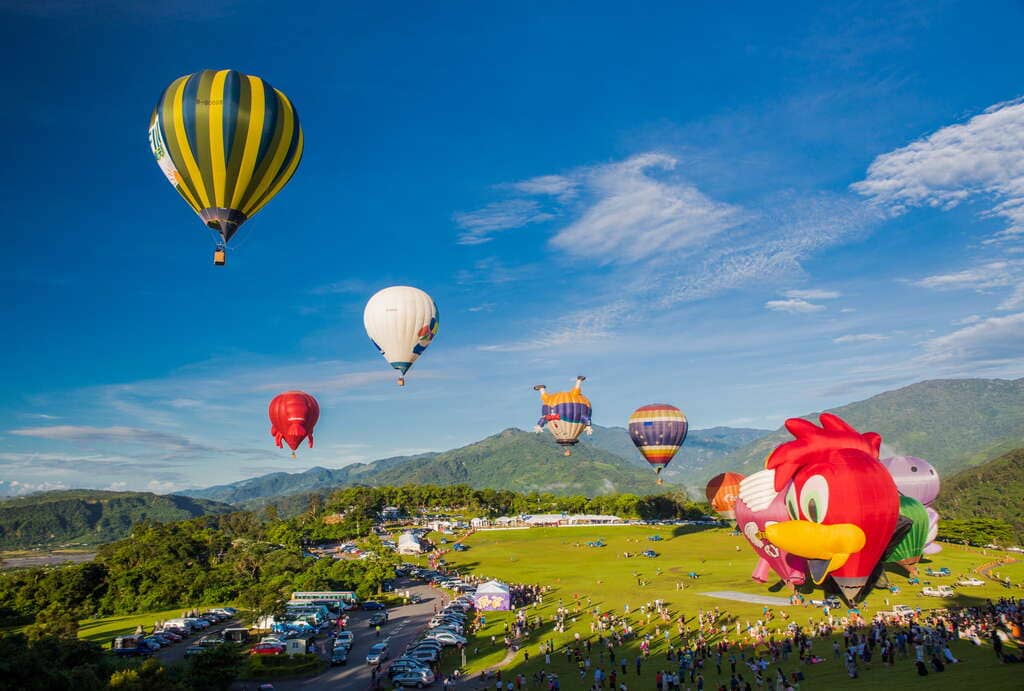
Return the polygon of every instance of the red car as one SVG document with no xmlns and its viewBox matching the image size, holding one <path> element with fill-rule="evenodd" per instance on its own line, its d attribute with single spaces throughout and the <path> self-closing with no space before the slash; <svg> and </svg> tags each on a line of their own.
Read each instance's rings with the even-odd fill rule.
<svg viewBox="0 0 1024 691">
<path fill-rule="evenodd" d="M 276 655 L 283 654 L 285 650 L 284 646 L 272 644 L 257 644 L 250 652 L 250 654 L 259 655 Z"/>
</svg>

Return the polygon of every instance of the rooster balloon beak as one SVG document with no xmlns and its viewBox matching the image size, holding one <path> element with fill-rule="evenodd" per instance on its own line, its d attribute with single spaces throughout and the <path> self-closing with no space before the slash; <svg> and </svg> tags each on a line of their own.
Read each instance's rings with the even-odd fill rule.
<svg viewBox="0 0 1024 691">
<path fill-rule="evenodd" d="M 859 552 L 866 544 L 866 536 L 859 526 L 852 524 L 825 525 L 803 520 L 791 520 L 766 526 L 763 532 L 764 538 L 787 552 L 807 559 L 811 577 L 815 584 L 821 584 L 828 574 L 842 567 L 852 554 Z"/>
</svg>

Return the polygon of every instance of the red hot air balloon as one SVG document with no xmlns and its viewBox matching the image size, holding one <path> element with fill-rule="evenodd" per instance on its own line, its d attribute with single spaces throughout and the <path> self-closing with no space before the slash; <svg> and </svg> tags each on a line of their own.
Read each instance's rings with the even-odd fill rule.
<svg viewBox="0 0 1024 691">
<path fill-rule="evenodd" d="M 319 405 L 314 397 L 301 391 L 288 391 L 274 397 L 269 406 L 269 415 L 271 423 L 270 433 L 274 438 L 278 448 L 283 448 L 282 441 L 286 442 L 292 450 L 292 458 L 304 438 L 308 438 L 309 448 L 314 446 L 313 429 L 319 418 Z"/>
<path fill-rule="evenodd" d="M 727 472 L 715 476 L 706 487 L 706 496 L 711 507 L 721 516 L 728 519 L 735 519 L 734 507 L 739 496 L 740 482 L 745 478 L 742 474 Z"/>
</svg>

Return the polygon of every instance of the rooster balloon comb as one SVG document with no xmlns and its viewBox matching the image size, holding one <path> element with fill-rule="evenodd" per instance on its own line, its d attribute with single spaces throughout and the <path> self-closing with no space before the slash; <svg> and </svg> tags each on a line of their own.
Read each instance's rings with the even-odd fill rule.
<svg viewBox="0 0 1024 691">
<path fill-rule="evenodd" d="M 747 494 L 754 511 L 784 495 L 787 520 L 767 524 L 754 538 L 805 560 L 811 580 L 819 586 L 830 576 L 846 602 L 855 602 L 876 574 L 875 569 L 892 546 L 899 518 L 899 495 L 892 477 L 879 461 L 881 437 L 874 433 L 860 433 L 834 414 L 823 413 L 820 417 L 821 427 L 802 419 L 789 419 L 784 426 L 796 438 L 776 448 L 766 461 L 766 473 L 772 473 L 771 486 L 749 487 Z"/>
</svg>

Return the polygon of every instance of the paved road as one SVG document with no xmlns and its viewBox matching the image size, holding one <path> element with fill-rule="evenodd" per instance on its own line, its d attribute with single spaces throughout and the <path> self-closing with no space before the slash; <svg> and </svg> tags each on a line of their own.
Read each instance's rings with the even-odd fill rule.
<svg viewBox="0 0 1024 691">
<path fill-rule="evenodd" d="M 421 598 L 421 602 L 389 609 L 389 623 L 382 626 L 381 639 L 377 639 L 373 628 L 368 626 L 367 621 L 374 612 L 351 611 L 347 629 L 354 633 L 354 645 L 350 652 L 347 665 L 334 667 L 315 677 L 290 680 L 272 680 L 275 691 L 310 691 L 314 689 L 370 689 L 372 667 L 366 664 L 365 659 L 370 647 L 377 642 L 387 642 L 391 660 L 400 655 L 411 641 L 426 628 L 436 606 L 448 600 L 448 596 L 425 585 L 416 585 L 412 581 L 400 580 L 395 587 L 400 591 L 408 590 Z M 248 681 L 248 684 L 236 683 L 232 689 L 255 689 L 257 684 Z M 387 661 L 381 669 L 387 669 Z"/>
</svg>

